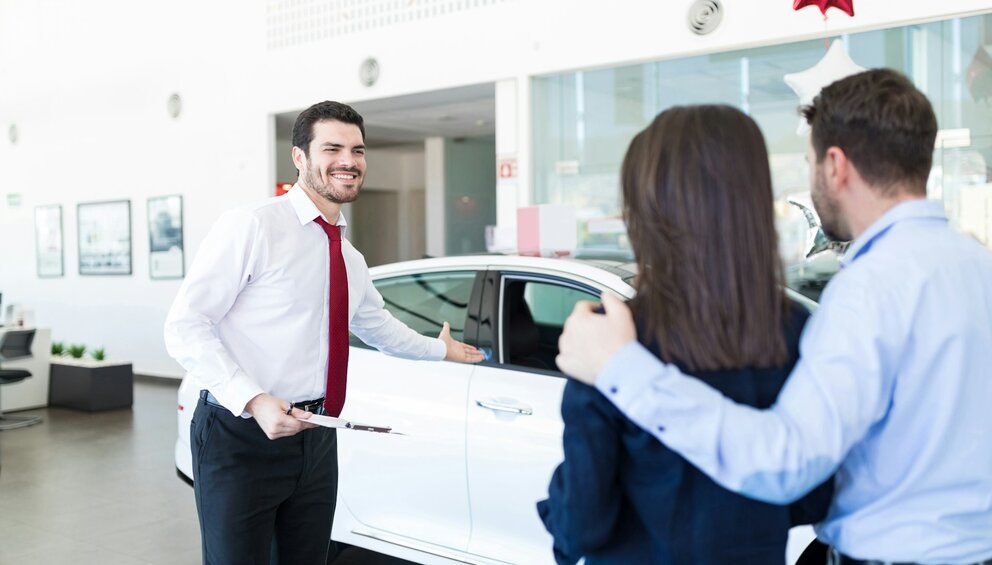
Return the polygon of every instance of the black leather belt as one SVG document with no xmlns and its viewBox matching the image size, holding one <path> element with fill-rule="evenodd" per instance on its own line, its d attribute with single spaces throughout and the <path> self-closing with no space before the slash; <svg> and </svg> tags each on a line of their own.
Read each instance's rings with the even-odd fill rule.
<svg viewBox="0 0 992 565">
<path fill-rule="evenodd" d="M 293 403 L 293 407 L 308 412 L 318 414 L 323 414 L 323 408 L 324 398 L 319 399 L 304 401 Z M 227 409 L 207 390 L 201 389 L 199 396 L 206 404 L 214 407 Z"/>
<path fill-rule="evenodd" d="M 866 560 L 853 558 L 843 554 L 833 547 L 829 547 L 827 558 L 827 565 L 919 565 L 915 562 L 895 562 L 870 559 Z M 992 565 L 992 559 L 982 561 L 973 563 L 968 565 Z"/>
<path fill-rule="evenodd" d="M 312 400 L 293 403 L 293 407 L 304 411 L 319 414 L 323 414 L 323 409 L 324 399 L 322 398 Z"/>
</svg>

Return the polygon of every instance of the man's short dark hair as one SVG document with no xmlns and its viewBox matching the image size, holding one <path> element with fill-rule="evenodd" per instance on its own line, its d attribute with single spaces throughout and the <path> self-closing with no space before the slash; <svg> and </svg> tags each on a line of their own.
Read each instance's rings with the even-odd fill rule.
<svg viewBox="0 0 992 565">
<path fill-rule="evenodd" d="M 934 144 L 938 126 L 935 114 L 929 100 L 903 75 L 891 69 L 872 69 L 837 81 L 824 88 L 811 104 L 800 110 L 812 129 L 811 138 L 817 161 L 822 161 L 828 148 L 834 146 L 840 148 L 867 182 L 887 196 L 901 183 L 910 193 L 925 195 L 927 180 L 931 169 Z"/>
<path fill-rule="evenodd" d="M 292 142 L 294 146 L 299 148 L 309 157 L 309 146 L 313 138 L 313 125 L 318 122 L 332 120 L 355 125 L 360 129 L 363 139 L 365 135 L 363 117 L 351 107 L 345 104 L 333 101 L 322 101 L 311 106 L 299 114 L 294 125 L 292 135 Z"/>
</svg>

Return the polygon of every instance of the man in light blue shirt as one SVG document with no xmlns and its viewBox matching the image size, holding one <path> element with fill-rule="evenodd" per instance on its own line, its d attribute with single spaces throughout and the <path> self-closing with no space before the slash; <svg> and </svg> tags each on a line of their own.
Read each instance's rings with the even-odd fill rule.
<svg viewBox="0 0 992 565">
<path fill-rule="evenodd" d="M 925 199 L 937 123 L 929 102 L 905 77 L 891 70 L 870 70 L 827 86 L 803 113 L 812 126 L 809 151 L 813 200 L 826 233 L 836 239 L 854 239 L 803 335 L 800 359 L 774 406 L 764 411 L 733 403 L 709 387 L 659 360 L 637 342 L 631 313 L 620 301 L 604 295 L 605 316 L 596 314 L 591 303 L 580 304 L 566 324 L 558 364 L 564 372 L 598 387 L 621 411 L 724 486 L 760 500 L 778 503 L 793 501 L 836 472 L 836 494 L 827 518 L 815 527 L 819 538 L 830 545 L 834 563 L 992 563 L 992 254 L 973 239 L 950 228 L 941 203 Z"/>
</svg>

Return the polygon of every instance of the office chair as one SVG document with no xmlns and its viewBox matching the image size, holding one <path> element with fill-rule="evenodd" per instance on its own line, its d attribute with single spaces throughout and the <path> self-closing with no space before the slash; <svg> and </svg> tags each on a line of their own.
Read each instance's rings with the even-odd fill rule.
<svg viewBox="0 0 992 565">
<path fill-rule="evenodd" d="M 5 333 L 0 340 L 0 362 L 31 356 L 31 347 L 35 334 L 35 330 L 13 330 Z M 40 423 L 43 419 L 37 416 L 23 417 L 5 416 L 0 409 L 0 431 L 24 427 Z M 4 369 L 0 366 L 0 385 L 15 383 L 32 376 L 30 372 L 22 369 Z"/>
</svg>

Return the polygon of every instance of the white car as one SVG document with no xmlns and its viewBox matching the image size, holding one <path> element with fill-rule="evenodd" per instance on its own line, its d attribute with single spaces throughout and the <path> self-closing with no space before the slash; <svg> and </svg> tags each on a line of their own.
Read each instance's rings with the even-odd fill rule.
<svg viewBox="0 0 992 565">
<path fill-rule="evenodd" d="M 452 336 L 483 349 L 488 359 L 477 365 L 402 360 L 383 354 L 352 337 L 349 366 L 348 399 L 341 417 L 358 422 L 389 426 L 405 436 L 343 430 L 338 433 L 340 478 L 332 539 L 420 563 L 553 564 L 552 540 L 536 513 L 536 502 L 546 497 L 550 475 L 563 458 L 560 401 L 566 380 L 553 363 L 563 323 L 578 300 L 597 300 L 602 291 L 631 299 L 635 264 L 617 262 L 505 256 L 472 256 L 418 260 L 371 268 L 372 279 L 393 316 L 425 335 L 436 336 L 445 320 L 451 322 Z M 178 437 L 175 453 L 177 469 L 187 479 L 192 477 L 189 429 L 200 386 L 186 378 L 178 393 Z M 792 564 L 814 535 L 806 525 L 791 531 L 787 562 Z M 789 290 L 790 296 L 814 309 L 816 304 Z"/>
</svg>

